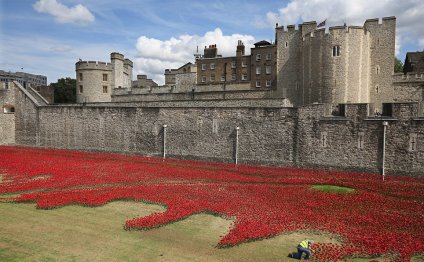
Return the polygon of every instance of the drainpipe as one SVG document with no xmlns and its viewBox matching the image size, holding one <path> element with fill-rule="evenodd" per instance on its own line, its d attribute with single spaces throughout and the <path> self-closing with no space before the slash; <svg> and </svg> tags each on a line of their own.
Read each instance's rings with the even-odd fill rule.
<svg viewBox="0 0 424 262">
<path fill-rule="evenodd" d="M 237 166 L 238 162 L 238 152 L 239 136 L 239 129 L 240 129 L 237 125 L 236 130 L 236 138 L 235 153 L 235 163 Z"/>
<path fill-rule="evenodd" d="M 163 125 L 163 159 L 167 158 L 166 157 L 166 131 L 167 125 L 165 125 L 167 124 Z"/>
<path fill-rule="evenodd" d="M 383 121 L 382 126 L 383 124 L 383 140 L 382 157 L 382 176 L 383 182 L 385 179 L 385 152 L 386 136 L 386 129 L 388 125 L 388 123 L 387 121 Z"/>
</svg>

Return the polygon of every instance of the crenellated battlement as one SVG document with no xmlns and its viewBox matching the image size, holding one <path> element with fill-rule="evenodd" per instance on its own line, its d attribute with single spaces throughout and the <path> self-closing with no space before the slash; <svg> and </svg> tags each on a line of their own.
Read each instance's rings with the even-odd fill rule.
<svg viewBox="0 0 424 262">
<path fill-rule="evenodd" d="M 126 58 L 124 62 L 124 65 L 129 66 L 132 68 L 133 67 L 133 63 L 130 59 Z"/>
<path fill-rule="evenodd" d="M 113 64 L 104 62 L 98 61 L 80 61 L 75 64 L 76 66 L 76 70 L 104 70 L 111 71 L 112 69 L 112 65 Z"/>
<path fill-rule="evenodd" d="M 363 29 L 365 28 L 361 26 L 350 26 L 348 27 L 340 26 L 329 27 L 328 33 L 324 28 L 317 29 L 309 33 L 304 36 L 303 41 L 307 40 L 311 38 L 318 38 L 331 37 L 338 36 L 342 33 L 347 34 L 356 34 L 354 35 L 363 34 L 365 35 L 368 34 L 368 31 Z"/>
<path fill-rule="evenodd" d="M 424 73 L 416 73 L 410 72 L 406 74 L 400 73 L 396 73 L 392 75 L 393 82 L 424 82 Z"/>
<path fill-rule="evenodd" d="M 112 54 L 111 52 L 111 60 L 116 59 L 124 61 L 124 55 L 122 54 L 117 52 L 113 52 Z"/>
<path fill-rule="evenodd" d="M 389 17 L 384 17 L 380 20 L 379 18 L 368 19 L 365 21 L 364 26 L 365 28 L 372 27 L 390 25 L 396 22 L 396 18 L 395 16 L 391 16 Z"/>
</svg>

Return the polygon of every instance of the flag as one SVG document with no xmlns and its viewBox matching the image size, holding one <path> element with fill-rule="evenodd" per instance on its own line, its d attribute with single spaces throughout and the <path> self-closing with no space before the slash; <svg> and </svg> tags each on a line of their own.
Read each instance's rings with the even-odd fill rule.
<svg viewBox="0 0 424 262">
<path fill-rule="evenodd" d="M 326 22 L 326 18 L 325 20 L 318 24 L 317 28 L 318 26 L 318 28 L 321 27 L 325 26 Z"/>
</svg>

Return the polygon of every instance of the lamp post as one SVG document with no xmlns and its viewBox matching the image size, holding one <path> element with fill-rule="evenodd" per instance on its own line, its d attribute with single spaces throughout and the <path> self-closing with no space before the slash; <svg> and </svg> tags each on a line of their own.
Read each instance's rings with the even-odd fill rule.
<svg viewBox="0 0 424 262">
<path fill-rule="evenodd" d="M 388 125 L 388 123 L 387 121 L 383 121 L 382 126 L 383 124 L 383 141 L 382 158 L 382 174 L 383 182 L 385 179 L 385 152 L 386 136 L 386 129 Z"/>
<path fill-rule="evenodd" d="M 166 130 L 167 126 L 165 123 L 163 126 L 163 159 L 167 158 L 166 157 Z"/>
</svg>

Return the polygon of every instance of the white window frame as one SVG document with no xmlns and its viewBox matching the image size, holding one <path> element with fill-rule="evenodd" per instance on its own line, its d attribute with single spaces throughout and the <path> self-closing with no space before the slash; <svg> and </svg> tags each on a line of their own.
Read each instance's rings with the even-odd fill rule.
<svg viewBox="0 0 424 262">
<path fill-rule="evenodd" d="M 261 66 L 256 66 L 256 75 L 260 75 L 261 73 Z"/>
<path fill-rule="evenodd" d="M 272 54 L 270 53 L 269 52 L 266 56 L 266 60 L 271 60 Z"/>
<path fill-rule="evenodd" d="M 261 54 L 256 54 L 256 61 L 260 61 L 261 59 Z"/>
<path fill-rule="evenodd" d="M 270 80 L 266 80 L 266 87 L 271 87 L 272 81 Z"/>
<path fill-rule="evenodd" d="M 206 64 L 202 64 L 201 68 L 203 72 L 205 69 L 206 71 Z"/>
<path fill-rule="evenodd" d="M 204 83 L 206 82 L 206 76 L 202 76 L 201 82 Z"/>
<path fill-rule="evenodd" d="M 266 74 L 271 74 L 272 70 L 272 67 L 268 65 L 266 67 Z"/>
<path fill-rule="evenodd" d="M 247 67 L 247 63 L 243 58 L 242 63 L 242 67 Z"/>
<path fill-rule="evenodd" d="M 256 79 L 255 86 L 258 88 L 262 87 L 261 86 L 261 81 L 257 80 Z"/>
<path fill-rule="evenodd" d="M 221 75 L 221 82 L 224 82 L 225 80 L 225 75 Z"/>
<path fill-rule="evenodd" d="M 242 80 L 244 81 L 248 80 L 247 75 L 248 74 L 242 74 Z"/>
<path fill-rule="evenodd" d="M 232 61 L 231 66 L 232 68 L 236 68 L 236 61 Z"/>
<path fill-rule="evenodd" d="M 213 70 L 215 69 L 215 63 L 211 63 L 210 65 L 210 69 Z"/>
</svg>

